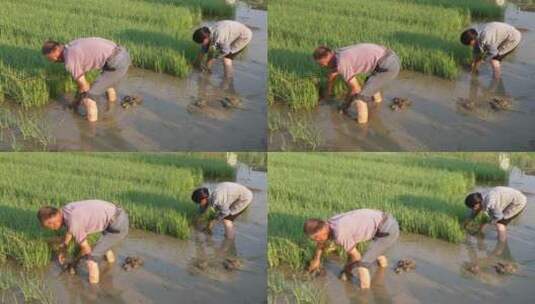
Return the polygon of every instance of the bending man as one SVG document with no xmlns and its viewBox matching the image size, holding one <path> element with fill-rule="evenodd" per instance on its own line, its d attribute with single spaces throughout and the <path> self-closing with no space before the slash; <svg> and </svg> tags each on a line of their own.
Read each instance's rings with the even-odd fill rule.
<svg viewBox="0 0 535 304">
<path fill-rule="evenodd" d="M 346 252 L 348 257 L 347 262 L 341 274 L 351 278 L 353 267 L 357 267 L 360 284 L 360 287 L 364 289 L 370 288 L 370 274 L 369 269 L 375 261 L 382 268 L 387 267 L 388 263 L 386 256 L 384 254 L 388 248 L 392 246 L 399 237 L 399 227 L 397 222 L 392 215 L 378 210 L 366 209 L 358 209 L 356 210 L 334 216 L 327 221 L 316 219 L 310 219 L 305 222 L 304 227 L 304 233 L 316 242 L 316 249 L 314 257 L 309 265 L 308 271 L 312 272 L 320 268 L 321 257 L 327 241 L 334 241 L 337 245 L 342 246 Z M 357 244 L 368 240 L 372 240 L 363 258 L 356 248 Z"/>
<path fill-rule="evenodd" d="M 380 90 L 388 83 L 398 76 L 401 66 L 400 58 L 391 50 L 383 46 L 367 43 L 349 46 L 334 51 L 325 46 L 321 46 L 316 49 L 313 54 L 313 58 L 321 67 L 325 67 L 329 69 L 327 77 L 327 97 L 332 96 L 334 81 L 339 74 L 349 87 L 347 92 L 345 110 L 352 104 L 355 103 L 358 116 L 357 121 L 362 124 L 368 122 L 368 102 L 381 102 L 383 98 Z M 362 88 L 356 77 L 360 74 L 369 74 Z"/>
<path fill-rule="evenodd" d="M 198 60 L 202 61 L 207 53 L 208 54 L 211 48 L 215 48 L 216 53 L 213 57 L 218 58 L 223 58 L 225 76 L 230 77 L 233 75 L 232 69 L 233 61 L 239 53 L 240 53 L 245 49 L 252 39 L 252 32 L 248 27 L 241 23 L 230 20 L 218 21 L 211 27 L 203 27 L 196 30 L 193 35 L 193 41 L 201 45 L 201 51 Z M 214 60 L 214 58 L 210 58 L 209 57 L 205 65 L 209 71 Z"/>
<path fill-rule="evenodd" d="M 239 216 L 248 208 L 253 199 L 253 194 L 249 189 L 242 185 L 231 182 L 222 182 L 224 183 L 217 184 L 215 190 L 211 194 L 207 188 L 197 188 L 192 194 L 192 200 L 199 205 L 200 212 L 205 213 L 209 206 L 216 210 L 216 215 L 215 220 L 210 221 L 207 228 L 210 232 L 215 222 L 223 221 L 225 229 L 225 234 L 226 238 L 233 239 L 235 235 L 233 221 Z"/>
<path fill-rule="evenodd" d="M 93 38 L 83 38 L 72 41 L 66 45 L 55 41 L 46 41 L 42 48 L 42 53 L 49 61 L 59 63 L 64 63 L 66 69 L 71 75 L 78 85 L 78 92 L 81 98 L 75 103 L 76 110 L 80 103 L 85 107 L 88 121 L 93 122 L 98 121 L 98 111 L 96 102 L 101 94 L 107 93 L 108 101 L 113 102 L 117 100 L 116 92 L 114 88 L 126 75 L 131 62 L 130 56 L 125 48 L 105 39 L 92 37 Z M 91 86 L 87 80 L 85 74 L 93 70 L 100 70 L 103 71 Z"/>
<path fill-rule="evenodd" d="M 473 73 L 477 73 L 479 67 L 482 62 L 489 58 L 494 74 L 494 78 L 500 78 L 501 74 L 501 61 L 516 49 L 521 42 L 522 36 L 520 32 L 514 27 L 508 24 L 500 22 L 491 22 L 483 25 L 479 31 L 473 28 L 467 30 L 462 33 L 460 39 L 463 44 L 473 48 L 473 60 L 471 67 Z"/>
<path fill-rule="evenodd" d="M 89 276 L 89 282 L 93 284 L 98 283 L 100 278 L 98 263 L 104 256 L 109 263 L 115 262 L 115 256 L 110 249 L 127 236 L 129 228 L 129 221 L 127 213 L 122 209 L 109 202 L 98 200 L 86 200 L 84 201 L 72 202 L 60 209 L 48 206 L 42 207 L 38 212 L 37 216 L 42 226 L 52 230 L 58 230 L 63 227 L 66 227 L 67 231 L 58 256 L 58 261 L 62 266 L 65 262 L 65 250 L 73 238 L 80 247 L 80 258 L 86 260 Z M 95 233 L 102 233 L 102 235 L 92 249 L 87 239 L 88 235 Z"/>
<path fill-rule="evenodd" d="M 508 187 L 499 186 L 492 188 L 485 194 L 478 192 L 472 193 L 467 196 L 465 200 L 465 205 L 471 209 L 471 213 L 465 224 L 466 225 L 468 221 L 473 219 L 482 211 L 487 213 L 491 219 L 491 224 L 497 225 L 496 226 L 499 241 L 506 241 L 507 231 L 506 226 L 514 219 L 520 215 L 525 209 L 527 202 L 526 197 L 518 190 Z M 486 225 L 482 225 L 479 229 L 483 230 Z"/>
</svg>

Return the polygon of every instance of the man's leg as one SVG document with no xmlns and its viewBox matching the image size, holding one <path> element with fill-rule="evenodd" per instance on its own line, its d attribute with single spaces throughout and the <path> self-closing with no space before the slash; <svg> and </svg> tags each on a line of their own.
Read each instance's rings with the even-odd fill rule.
<svg viewBox="0 0 535 304">
<path fill-rule="evenodd" d="M 384 268 L 388 267 L 388 258 L 387 260 L 386 256 L 382 255 L 377 258 L 377 263 L 379 267 Z"/>
<path fill-rule="evenodd" d="M 91 259 L 88 259 L 86 263 L 89 275 L 89 282 L 92 284 L 98 284 L 100 280 L 100 274 L 99 267 L 97 262 Z"/>
<path fill-rule="evenodd" d="M 376 103 L 381 103 L 383 101 L 383 97 L 381 92 L 377 92 L 377 93 L 373 95 L 373 101 Z"/>
<path fill-rule="evenodd" d="M 357 112 L 357 122 L 360 124 L 366 124 L 368 121 L 368 104 L 364 101 L 361 99 L 356 99 L 355 102 L 355 104 Z"/>
<path fill-rule="evenodd" d="M 229 58 L 225 57 L 223 58 L 224 70 L 224 76 L 228 78 L 231 78 L 233 75 L 233 60 Z"/>
<path fill-rule="evenodd" d="M 371 286 L 371 281 L 369 269 L 365 267 L 358 267 L 357 269 L 359 278 L 360 286 L 361 289 L 369 289 Z"/>
<path fill-rule="evenodd" d="M 233 239 L 235 238 L 235 234 L 233 222 L 232 220 L 224 219 L 223 222 L 225 230 L 225 237 L 228 239 Z"/>
<path fill-rule="evenodd" d="M 501 76 L 501 64 L 499 60 L 493 59 L 491 61 L 491 65 L 493 70 L 493 74 L 495 79 L 499 79 Z"/>
<path fill-rule="evenodd" d="M 98 119 L 98 110 L 96 101 L 91 98 L 87 97 L 82 100 L 82 104 L 85 106 L 87 116 L 86 117 L 89 122 L 96 122 Z"/>
<path fill-rule="evenodd" d="M 112 250 L 111 249 L 107 251 L 105 255 L 107 262 L 111 264 L 115 262 L 116 260 L 115 256 Z"/>
<path fill-rule="evenodd" d="M 498 240 L 502 242 L 503 242 L 506 240 L 507 236 L 507 227 L 505 224 L 497 223 L 496 225 L 498 236 Z"/>
<path fill-rule="evenodd" d="M 116 91 L 113 87 L 109 87 L 106 92 L 107 98 L 109 102 L 115 102 L 117 100 L 117 96 Z"/>
</svg>

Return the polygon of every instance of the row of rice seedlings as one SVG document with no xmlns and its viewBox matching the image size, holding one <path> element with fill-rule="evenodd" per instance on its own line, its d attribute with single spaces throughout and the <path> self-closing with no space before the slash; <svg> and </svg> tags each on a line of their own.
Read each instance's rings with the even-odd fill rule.
<svg viewBox="0 0 535 304">
<path fill-rule="evenodd" d="M 490 164 L 474 165 L 469 162 L 437 154 L 346 153 L 271 153 L 269 157 L 269 195 L 270 199 L 268 221 L 269 240 L 268 251 L 268 262 L 271 268 L 284 265 L 294 269 L 301 269 L 312 253 L 312 245 L 302 233 L 302 224 L 307 218 L 317 217 L 326 219 L 335 214 L 361 208 L 375 208 L 392 213 L 399 222 L 402 231 L 420 234 L 453 242 L 464 240 L 465 234 L 460 224 L 467 212 L 463 202 L 465 194 L 474 187 L 477 181 L 476 177 L 489 177 L 480 173 L 489 170 Z M 498 181 L 505 178 L 495 164 L 495 174 L 491 180 Z"/>
<path fill-rule="evenodd" d="M 0 248 L 1 256 L 6 256 L 27 268 L 47 266 L 53 250 L 47 242 L 58 234 L 41 229 L 35 215 L 39 207 L 45 205 L 61 206 L 72 201 L 95 198 L 113 202 L 124 208 L 129 215 L 131 227 L 185 239 L 189 238 L 191 226 L 195 213 L 195 207 L 190 201 L 191 191 L 203 182 L 203 169 L 199 166 L 200 160 L 182 155 L 167 154 L 163 155 L 149 154 L 137 159 L 129 158 L 129 154 L 124 154 L 124 160 L 120 154 L 110 153 L 103 154 L 65 153 L 61 155 L 46 153 L 5 153 L 0 155 L 0 235 Z M 223 160 L 211 160 L 216 167 L 226 166 Z M 179 160 L 174 165 L 170 165 L 175 157 Z M 221 170 L 224 174 L 228 171 Z"/>
<path fill-rule="evenodd" d="M 400 56 L 404 69 L 411 70 L 447 78 L 455 78 L 459 72 L 459 65 L 468 62 L 470 55 L 469 50 L 458 42 L 458 36 L 461 30 L 470 24 L 472 16 L 478 17 L 482 15 L 493 16 L 502 12 L 501 8 L 484 0 L 456 1 L 449 6 L 446 1 L 402 1 L 386 0 L 368 1 L 340 0 L 312 1 L 298 0 L 290 2 L 279 0 L 269 1 L 270 20 L 269 27 L 269 46 L 270 76 L 269 103 L 278 101 L 285 102 L 293 109 L 310 109 L 317 106 L 320 69 L 316 66 L 311 57 L 312 52 L 316 46 L 324 44 L 336 48 L 360 42 L 371 42 L 388 46 Z"/>
<path fill-rule="evenodd" d="M 185 78 L 191 70 L 190 62 L 194 58 L 197 48 L 191 40 L 191 32 L 202 20 L 205 15 L 229 16 L 234 9 L 222 0 L 201 1 L 195 0 L 171 1 L 153 1 L 119 0 L 111 2 L 104 0 L 90 0 L 82 2 L 71 1 L 56 3 L 34 0 L 5 0 L 0 15 L 0 26 L 3 30 L 0 34 L 0 81 L 5 96 L 27 108 L 47 104 L 50 98 L 73 89 L 73 82 L 61 66 L 46 62 L 40 53 L 41 43 L 49 38 L 65 42 L 81 37 L 99 36 L 110 39 L 127 47 L 132 56 L 134 66 Z M 73 24 L 66 28 L 65 24 Z"/>
<path fill-rule="evenodd" d="M 34 275 L 30 275 L 23 272 L 18 272 L 8 269 L 0 269 L 0 296 L 1 294 L 0 303 L 33 303 L 50 304 L 57 303 L 55 296 L 45 284 L 43 279 L 39 278 Z"/>
</svg>

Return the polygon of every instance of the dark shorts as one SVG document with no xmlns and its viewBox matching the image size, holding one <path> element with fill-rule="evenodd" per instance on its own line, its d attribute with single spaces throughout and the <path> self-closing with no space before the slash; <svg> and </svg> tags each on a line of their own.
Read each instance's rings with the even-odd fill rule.
<svg viewBox="0 0 535 304">
<path fill-rule="evenodd" d="M 525 211 L 526 207 L 525 207 L 522 209 L 517 213 L 511 217 L 510 217 L 507 219 L 503 219 L 497 222 L 497 223 L 502 224 L 507 226 L 507 225 L 515 219 L 517 218 Z"/>
<path fill-rule="evenodd" d="M 243 48 L 237 52 L 229 54 L 223 57 L 225 58 L 233 60 L 240 54 L 244 52 L 243 51 L 248 47 L 245 47 Z"/>
<path fill-rule="evenodd" d="M 228 216 L 224 218 L 226 220 L 233 221 L 242 214 L 249 208 L 247 207 L 245 208 L 239 212 L 235 214 L 231 215 Z"/>
<path fill-rule="evenodd" d="M 496 60 L 501 62 L 504 59 L 509 55 L 515 51 L 518 47 L 517 45 L 515 48 L 506 53 L 492 57 L 494 58 L 491 59 Z"/>
</svg>

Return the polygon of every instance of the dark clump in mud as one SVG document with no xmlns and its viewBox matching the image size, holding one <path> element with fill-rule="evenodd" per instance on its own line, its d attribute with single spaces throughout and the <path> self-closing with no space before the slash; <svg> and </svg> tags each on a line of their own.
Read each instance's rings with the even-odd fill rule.
<svg viewBox="0 0 535 304">
<path fill-rule="evenodd" d="M 512 263 L 502 262 L 498 262 L 494 267 L 497 273 L 503 275 L 509 275 L 514 274 L 518 271 L 518 267 L 516 264 Z"/>
<path fill-rule="evenodd" d="M 121 103 L 120 103 L 123 108 L 128 108 L 132 106 L 136 106 L 142 104 L 143 102 L 143 101 L 142 97 L 138 96 L 130 96 L 128 95 L 122 98 Z"/>
<path fill-rule="evenodd" d="M 475 110 L 476 106 L 476 102 L 473 100 L 466 98 L 459 97 L 457 100 L 457 104 L 462 108 L 466 110 L 471 111 Z"/>
<path fill-rule="evenodd" d="M 310 273 L 310 274 L 313 278 L 318 277 L 322 277 L 326 276 L 326 270 L 323 268 L 321 267 L 311 272 Z"/>
<path fill-rule="evenodd" d="M 78 262 L 80 261 L 76 260 L 78 261 L 72 261 L 65 264 L 62 268 L 62 273 L 67 273 L 71 275 L 75 275 L 77 272 Z"/>
<path fill-rule="evenodd" d="M 239 98 L 232 96 L 227 96 L 220 100 L 221 105 L 225 108 L 237 108 L 240 106 L 241 102 Z"/>
<path fill-rule="evenodd" d="M 467 263 L 463 265 L 463 269 L 468 272 L 474 275 L 476 275 L 480 273 L 481 269 L 479 265 L 472 263 Z"/>
<path fill-rule="evenodd" d="M 339 276 L 339 279 L 343 281 L 352 281 L 353 277 L 353 274 L 349 272 L 345 271 L 342 271 Z"/>
<path fill-rule="evenodd" d="M 512 100 L 508 98 L 502 97 L 493 97 L 491 101 L 489 103 L 492 109 L 496 111 L 502 111 L 511 109 L 512 105 Z"/>
<path fill-rule="evenodd" d="M 224 267 L 227 271 L 233 271 L 240 270 L 242 267 L 242 265 L 240 261 L 236 258 L 226 258 L 222 263 Z"/>
<path fill-rule="evenodd" d="M 130 271 L 141 267 L 144 263 L 143 259 L 140 257 L 135 256 L 131 257 L 127 257 L 122 265 L 122 268 L 126 271 Z"/>
<path fill-rule="evenodd" d="M 390 106 L 391 109 L 396 112 L 404 110 L 408 108 L 412 105 L 412 101 L 408 99 L 399 97 L 394 97 Z"/>
<path fill-rule="evenodd" d="M 416 264 L 413 260 L 409 259 L 403 259 L 398 261 L 394 270 L 395 273 L 398 274 L 402 272 L 409 272 L 415 269 L 416 268 Z"/>
</svg>

